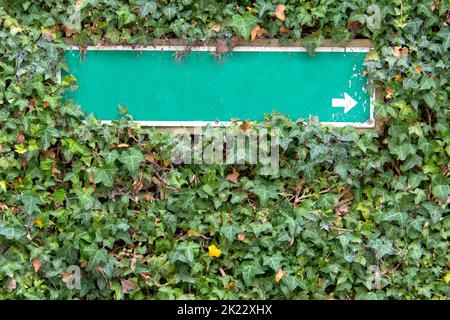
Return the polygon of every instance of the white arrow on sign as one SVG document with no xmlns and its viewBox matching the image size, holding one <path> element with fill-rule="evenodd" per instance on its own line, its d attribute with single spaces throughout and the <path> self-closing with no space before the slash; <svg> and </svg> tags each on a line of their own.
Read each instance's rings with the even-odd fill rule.
<svg viewBox="0 0 450 320">
<path fill-rule="evenodd" d="M 332 101 L 332 107 L 343 107 L 344 109 L 344 113 L 346 113 L 356 106 L 357 102 L 349 95 L 346 93 L 344 93 L 344 99 L 337 99 L 333 98 Z"/>
</svg>

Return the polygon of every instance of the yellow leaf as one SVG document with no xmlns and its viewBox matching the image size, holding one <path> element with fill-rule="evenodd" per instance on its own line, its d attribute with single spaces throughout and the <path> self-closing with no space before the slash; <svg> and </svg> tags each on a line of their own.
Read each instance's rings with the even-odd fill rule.
<svg viewBox="0 0 450 320">
<path fill-rule="evenodd" d="M 199 232 L 194 229 L 192 229 L 192 228 L 188 230 L 188 236 L 191 237 L 199 237 L 202 235 Z"/>
<path fill-rule="evenodd" d="M 6 191 L 7 189 L 6 182 L 4 180 L 0 180 L 0 192 Z"/>
<path fill-rule="evenodd" d="M 163 159 L 163 165 L 166 169 L 168 167 L 170 163 L 169 160 L 165 159 L 164 161 Z"/>
<path fill-rule="evenodd" d="M 22 28 L 17 26 L 13 26 L 11 27 L 10 28 L 10 34 L 14 36 L 15 35 L 18 33 L 22 32 Z"/>
<path fill-rule="evenodd" d="M 444 277 L 444 282 L 447 284 L 449 284 L 450 280 L 450 272 L 447 272 L 445 276 Z"/>
<path fill-rule="evenodd" d="M 22 144 L 18 144 L 20 145 L 16 145 L 16 152 L 20 154 L 23 154 L 27 152 L 27 151 L 26 147 Z"/>
<path fill-rule="evenodd" d="M 221 255 L 221 250 L 216 247 L 215 245 L 212 245 L 208 247 L 209 253 L 208 253 L 210 257 L 220 257 Z"/>
<path fill-rule="evenodd" d="M 371 50 L 366 56 L 364 60 L 367 61 L 378 61 L 380 59 L 378 54 L 375 50 Z"/>
<path fill-rule="evenodd" d="M 36 218 L 33 223 L 36 224 L 41 230 L 44 226 L 44 225 L 41 218 Z"/>
<path fill-rule="evenodd" d="M 53 31 L 47 28 L 41 28 L 42 37 L 48 41 L 53 41 L 56 37 L 56 33 Z"/>
</svg>

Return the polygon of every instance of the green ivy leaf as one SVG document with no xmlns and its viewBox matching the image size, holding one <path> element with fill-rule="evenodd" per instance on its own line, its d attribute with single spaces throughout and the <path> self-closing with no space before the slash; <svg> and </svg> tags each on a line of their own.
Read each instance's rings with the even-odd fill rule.
<svg viewBox="0 0 450 320">
<path fill-rule="evenodd" d="M 42 202 L 40 196 L 35 194 L 28 190 L 18 197 L 24 206 L 25 212 L 29 214 L 32 214 L 36 212 L 40 212 L 39 205 L 42 205 Z"/>
<path fill-rule="evenodd" d="M 231 21 L 230 26 L 234 28 L 238 35 L 247 40 L 249 39 L 251 31 L 256 24 L 257 20 L 253 15 L 247 12 L 242 15 L 236 14 L 232 16 L 232 20 Z"/>
<path fill-rule="evenodd" d="M 255 276 L 263 273 L 263 270 L 260 264 L 257 260 L 253 260 L 251 261 L 243 262 L 239 267 L 239 273 L 243 275 L 242 276 L 244 281 L 247 285 L 251 285 L 251 282 Z"/>
<path fill-rule="evenodd" d="M 142 0 L 137 2 L 137 3 L 140 7 L 140 17 L 143 18 L 147 16 L 149 14 L 154 15 L 156 12 L 157 8 L 157 4 L 155 0 L 148 1 L 146 0 Z"/>
<path fill-rule="evenodd" d="M 13 227 L 5 222 L 0 222 L 0 235 L 6 236 L 5 237 L 9 240 L 18 240 L 25 235 L 26 235 L 27 231 L 22 228 Z"/>
<path fill-rule="evenodd" d="M 95 204 L 95 200 L 92 195 L 94 191 L 95 190 L 91 187 L 87 188 L 83 188 L 78 190 L 74 190 L 80 203 L 82 207 L 86 210 L 91 209 L 93 208 Z"/>
<path fill-rule="evenodd" d="M 165 6 L 162 10 L 162 12 L 167 19 L 171 20 L 177 13 L 177 11 L 175 7 L 171 6 Z"/>
<path fill-rule="evenodd" d="M 134 173 L 138 171 L 141 164 L 145 159 L 144 155 L 142 153 L 139 149 L 135 148 L 131 148 L 133 149 L 123 151 L 119 158 L 119 161 L 124 164 L 130 173 Z"/>
<path fill-rule="evenodd" d="M 235 238 L 237 234 L 238 233 L 240 232 L 240 228 L 237 225 L 233 224 L 225 224 L 221 227 L 220 231 L 228 240 L 228 241 L 232 242 Z"/>
<path fill-rule="evenodd" d="M 280 268 L 284 259 L 282 255 L 279 253 L 276 254 L 271 256 L 263 256 L 263 265 L 266 266 L 270 267 L 273 271 L 277 272 Z"/>
<path fill-rule="evenodd" d="M 116 166 L 110 165 L 104 165 L 102 166 L 97 168 L 93 168 L 94 183 L 99 184 L 97 183 L 102 183 L 106 186 L 108 187 L 112 187 L 114 183 L 114 175 L 116 174 L 117 170 Z"/>
<path fill-rule="evenodd" d="M 259 0 L 256 2 L 256 6 L 258 9 L 259 17 L 262 18 L 266 12 L 273 12 L 275 11 L 275 7 L 272 3 L 261 0 Z"/>
<path fill-rule="evenodd" d="M 369 242 L 368 246 L 373 249 L 374 249 L 376 257 L 379 261 L 383 256 L 393 254 L 393 252 L 392 241 L 388 240 L 376 239 L 374 239 Z"/>
<path fill-rule="evenodd" d="M 251 192 L 258 196 L 261 206 L 267 206 L 269 199 L 277 199 L 278 195 L 277 188 L 272 185 L 265 185 L 262 183 L 257 183 L 254 187 L 250 189 Z"/>
<path fill-rule="evenodd" d="M 84 253 L 88 258 L 88 268 L 92 270 L 96 268 L 94 267 L 100 266 L 106 263 L 108 259 L 108 252 L 104 249 L 99 249 L 97 244 L 93 244 L 84 248 Z"/>
<path fill-rule="evenodd" d="M 436 185 L 432 186 L 432 193 L 437 197 L 444 203 L 448 202 L 447 201 L 447 199 L 450 194 L 450 186 L 448 185 L 444 185 L 440 184 L 442 185 Z"/>
</svg>

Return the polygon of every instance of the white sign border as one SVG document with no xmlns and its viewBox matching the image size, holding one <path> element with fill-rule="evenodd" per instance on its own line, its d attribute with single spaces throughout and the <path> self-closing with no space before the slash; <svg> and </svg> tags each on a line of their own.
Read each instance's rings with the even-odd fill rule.
<svg viewBox="0 0 450 320">
<path fill-rule="evenodd" d="M 197 52 L 215 52 L 217 47 L 208 45 L 202 46 L 172 45 L 159 45 L 139 47 L 133 47 L 134 46 L 87 46 L 85 50 L 110 51 L 182 51 L 187 50 Z M 150 127 L 199 127 L 208 125 L 215 126 L 229 126 L 235 124 L 235 122 L 229 121 L 145 121 L 133 120 L 133 122 L 138 123 L 143 126 Z M 232 52 L 307 52 L 306 47 L 296 46 L 234 46 Z M 374 105 L 376 95 L 375 90 L 370 97 L 370 116 L 368 121 L 364 122 L 319 122 L 320 124 L 338 127 L 352 126 L 358 128 L 375 128 Z M 370 51 L 371 47 L 367 46 L 345 47 L 339 46 L 331 47 L 317 47 L 314 52 L 337 52 L 366 53 Z M 66 51 L 70 51 L 79 50 L 79 46 L 73 45 L 68 45 Z M 102 123 L 111 124 L 113 120 L 101 120 Z"/>
</svg>

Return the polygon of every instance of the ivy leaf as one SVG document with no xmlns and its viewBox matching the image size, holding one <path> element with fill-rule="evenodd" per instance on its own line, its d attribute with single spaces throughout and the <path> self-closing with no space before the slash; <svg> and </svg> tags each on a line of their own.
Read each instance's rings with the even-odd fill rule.
<svg viewBox="0 0 450 320">
<path fill-rule="evenodd" d="M 167 19 L 171 20 L 177 13 L 177 11 L 175 7 L 171 6 L 165 6 L 162 10 L 162 12 Z"/>
<path fill-rule="evenodd" d="M 236 235 L 236 234 L 240 232 L 240 228 L 237 225 L 233 224 L 224 224 L 221 228 L 220 232 L 231 242 L 235 239 Z"/>
<path fill-rule="evenodd" d="M 325 37 L 320 33 L 316 32 L 306 37 L 302 40 L 302 46 L 304 46 L 310 56 L 314 56 L 315 54 L 315 49 L 321 45 L 325 39 Z"/>
<path fill-rule="evenodd" d="M 230 26 L 234 28 L 237 34 L 246 40 L 248 40 L 250 36 L 251 32 L 251 31 L 256 24 L 257 23 L 257 19 L 251 14 L 247 12 L 242 15 L 240 15 L 236 14 L 232 16 L 232 18 Z"/>
<path fill-rule="evenodd" d="M 116 149 L 112 151 L 102 150 L 100 153 L 100 155 L 104 158 L 106 163 L 108 164 L 112 164 L 113 162 L 119 158 L 119 154 Z"/>
<path fill-rule="evenodd" d="M 418 6 L 418 13 L 421 13 L 430 18 L 431 17 L 433 16 L 433 13 L 431 9 L 432 5 L 433 4 L 429 2 L 427 3 L 419 3 Z"/>
<path fill-rule="evenodd" d="M 300 282 L 299 281 L 297 277 L 293 275 L 289 275 L 282 278 L 282 283 L 288 287 L 289 292 L 294 292 L 294 290 L 298 287 Z"/>
<path fill-rule="evenodd" d="M 266 266 L 270 267 L 272 270 L 276 272 L 277 271 L 280 269 L 282 264 L 281 263 L 284 259 L 282 255 L 279 253 L 276 254 L 271 256 L 264 256 L 263 259 L 263 265 Z"/>
<path fill-rule="evenodd" d="M 408 214 L 404 212 L 396 211 L 391 211 L 382 216 L 382 221 L 396 221 L 400 224 L 399 225 L 403 227 L 406 226 L 406 222 L 408 219 Z"/>
<path fill-rule="evenodd" d="M 266 12 L 272 12 L 275 10 L 275 6 L 272 3 L 261 0 L 259 0 L 256 2 L 256 6 L 258 9 L 259 17 L 262 18 Z"/>
<path fill-rule="evenodd" d="M 433 224 L 439 222 L 439 221 L 441 218 L 444 211 L 438 206 L 434 203 L 430 202 L 426 202 L 421 205 L 428 211 L 429 215 L 430 213 L 431 220 Z"/>
<path fill-rule="evenodd" d="M 258 196 L 261 206 L 267 206 L 269 198 L 270 199 L 277 199 L 278 197 L 277 188 L 272 185 L 264 185 L 261 183 L 257 183 L 254 187 L 250 189 L 251 192 Z"/>
<path fill-rule="evenodd" d="M 404 160 L 406 159 L 408 155 L 415 154 L 416 150 L 414 146 L 410 143 L 408 142 L 404 142 L 399 145 L 392 148 L 391 152 L 396 155 L 398 159 L 403 161 Z"/>
<path fill-rule="evenodd" d="M 95 200 L 92 195 L 94 191 L 95 190 L 91 187 L 87 188 L 83 188 L 78 190 L 74 190 L 82 207 L 86 210 L 91 209 L 93 208 L 95 204 Z"/>
<path fill-rule="evenodd" d="M 27 233 L 25 229 L 14 227 L 4 222 L 0 222 L 0 235 L 6 236 L 5 237 L 9 240 L 18 240 L 22 237 Z"/>
<path fill-rule="evenodd" d="M 98 244 L 92 244 L 84 249 L 84 253 L 87 255 L 88 259 L 88 266 L 91 270 L 95 268 L 95 267 L 106 263 L 108 259 L 108 252 L 104 249 L 99 249 L 97 245 Z"/>
<path fill-rule="evenodd" d="M 131 174 L 132 173 L 137 172 L 140 167 L 141 163 L 146 159 L 140 150 L 136 148 L 132 148 L 132 149 L 124 151 L 122 153 L 120 156 L 119 161 L 123 163 Z"/>
<path fill-rule="evenodd" d="M 156 12 L 157 8 L 157 4 L 155 0 L 147 1 L 145 0 L 141 1 L 143 0 L 137 2 L 137 3 L 140 7 L 140 17 L 142 18 L 146 17 L 149 13 L 153 16 Z"/>
<path fill-rule="evenodd" d="M 181 242 L 176 248 L 174 252 L 171 255 L 171 260 L 174 261 L 178 261 L 185 262 L 191 264 L 195 263 L 194 262 L 195 254 L 195 250 L 199 248 L 199 245 L 191 241 L 184 241 L 186 242 Z"/>
<path fill-rule="evenodd" d="M 24 206 L 25 212 L 29 214 L 33 214 L 35 212 L 40 212 L 38 205 L 42 205 L 42 202 L 40 196 L 35 194 L 28 190 L 18 197 Z"/>
<path fill-rule="evenodd" d="M 53 139 L 60 136 L 60 135 L 59 131 L 55 128 L 54 124 L 49 124 L 45 129 L 41 137 L 41 144 L 43 149 L 48 149 L 53 142 Z"/>
<path fill-rule="evenodd" d="M 93 168 L 94 182 L 95 184 L 102 183 L 108 187 L 112 187 L 114 183 L 114 176 L 117 171 L 116 167 L 112 165 L 104 165 L 102 166 L 97 168 Z"/>
<path fill-rule="evenodd" d="M 384 255 L 389 255 L 393 254 L 393 252 L 392 241 L 388 240 L 376 239 L 374 239 L 369 242 L 368 246 L 373 249 L 374 249 L 376 257 L 379 261 Z"/>
<path fill-rule="evenodd" d="M 264 273 L 260 264 L 257 260 L 253 260 L 251 261 L 242 263 L 239 268 L 239 273 L 242 274 L 243 279 L 246 284 L 249 285 L 251 284 L 251 280 L 257 275 Z"/>
<path fill-rule="evenodd" d="M 447 198 L 450 194 L 450 187 L 449 185 L 445 185 L 439 184 L 441 185 L 436 185 L 432 186 L 432 193 L 437 197 L 444 203 L 446 203 L 447 202 Z"/>
</svg>

